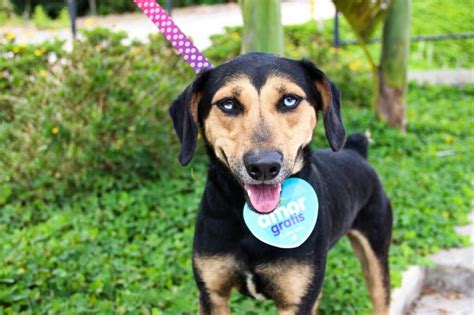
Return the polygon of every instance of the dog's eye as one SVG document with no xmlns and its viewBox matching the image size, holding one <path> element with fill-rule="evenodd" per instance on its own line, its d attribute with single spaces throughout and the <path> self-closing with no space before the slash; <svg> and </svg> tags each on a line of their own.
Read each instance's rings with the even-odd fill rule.
<svg viewBox="0 0 474 315">
<path fill-rule="evenodd" d="M 227 98 L 217 103 L 218 107 L 225 113 L 230 114 L 237 114 L 239 110 L 239 106 L 238 102 L 234 99 L 231 98 Z"/>
<path fill-rule="evenodd" d="M 291 95 L 287 95 L 285 96 L 284 96 L 281 102 L 281 106 L 285 109 L 292 109 L 297 107 L 301 100 L 301 98 L 297 96 Z"/>
<path fill-rule="evenodd" d="M 222 101 L 220 104 L 221 107 L 225 110 L 229 111 L 233 109 L 234 109 L 234 101 L 232 99 L 229 99 Z"/>
</svg>

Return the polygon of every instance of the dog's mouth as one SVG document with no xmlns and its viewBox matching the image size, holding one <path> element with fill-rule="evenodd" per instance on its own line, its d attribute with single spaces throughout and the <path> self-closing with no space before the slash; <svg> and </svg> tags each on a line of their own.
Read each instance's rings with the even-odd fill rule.
<svg viewBox="0 0 474 315">
<path fill-rule="evenodd" d="M 257 212 L 266 214 L 270 213 L 275 210 L 278 206 L 280 199 L 281 187 L 281 183 L 276 184 L 245 184 L 244 186 L 248 199 L 251 208 Z"/>
</svg>

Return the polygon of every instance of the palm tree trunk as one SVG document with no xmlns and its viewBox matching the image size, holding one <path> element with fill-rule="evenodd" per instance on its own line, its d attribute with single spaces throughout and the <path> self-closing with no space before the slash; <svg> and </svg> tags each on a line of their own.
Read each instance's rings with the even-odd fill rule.
<svg viewBox="0 0 474 315">
<path fill-rule="evenodd" d="M 94 16 L 98 15 L 97 14 L 97 11 L 96 0 L 89 0 L 90 14 Z"/>
<path fill-rule="evenodd" d="M 240 0 L 240 4 L 243 16 L 244 24 L 242 40 L 242 53 L 255 52 L 266 52 L 281 55 L 283 54 L 283 29 L 281 21 L 280 0 Z"/>
<path fill-rule="evenodd" d="M 31 17 L 31 0 L 27 0 L 25 6 L 25 8 L 23 13 L 23 17 L 25 20 L 29 20 Z"/>
<path fill-rule="evenodd" d="M 406 125 L 406 109 L 405 96 L 407 88 L 407 74 L 410 39 L 410 6 L 411 0 L 392 0 L 391 6 L 388 11 L 384 25 L 382 51 L 380 65 L 378 68 L 378 93 L 377 97 L 378 101 L 376 110 L 379 117 L 387 122 L 390 127 L 398 128 L 404 132 Z"/>
</svg>

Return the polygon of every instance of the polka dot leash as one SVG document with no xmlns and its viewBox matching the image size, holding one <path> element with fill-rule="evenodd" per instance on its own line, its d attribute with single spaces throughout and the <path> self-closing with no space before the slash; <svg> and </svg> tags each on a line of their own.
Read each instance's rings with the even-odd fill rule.
<svg viewBox="0 0 474 315">
<path fill-rule="evenodd" d="M 193 69 L 197 72 L 201 71 L 203 69 L 212 67 L 212 65 L 209 61 L 194 45 L 190 40 L 179 28 L 170 17 L 155 0 L 133 0 L 137 5 L 159 29 L 176 50 Z"/>
</svg>

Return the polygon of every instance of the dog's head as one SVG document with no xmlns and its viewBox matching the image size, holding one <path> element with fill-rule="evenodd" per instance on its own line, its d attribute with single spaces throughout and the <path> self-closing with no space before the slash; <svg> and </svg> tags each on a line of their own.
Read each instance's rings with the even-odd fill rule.
<svg viewBox="0 0 474 315">
<path fill-rule="evenodd" d="M 317 121 L 318 111 L 322 111 L 327 139 L 332 149 L 337 152 L 343 145 L 345 140 L 345 133 L 340 114 L 340 93 L 334 84 L 312 63 L 306 60 L 298 61 L 260 53 L 251 53 L 236 58 L 213 69 L 203 71 L 197 75 L 195 79 L 173 103 L 169 111 L 182 146 L 178 161 L 183 165 L 187 165 L 192 158 L 195 148 L 199 129 L 212 152 L 230 171 L 245 190 L 247 199 L 255 211 L 269 213 L 278 206 L 282 181 L 301 170 L 304 160 L 303 153 L 306 146 L 310 143 Z"/>
</svg>

